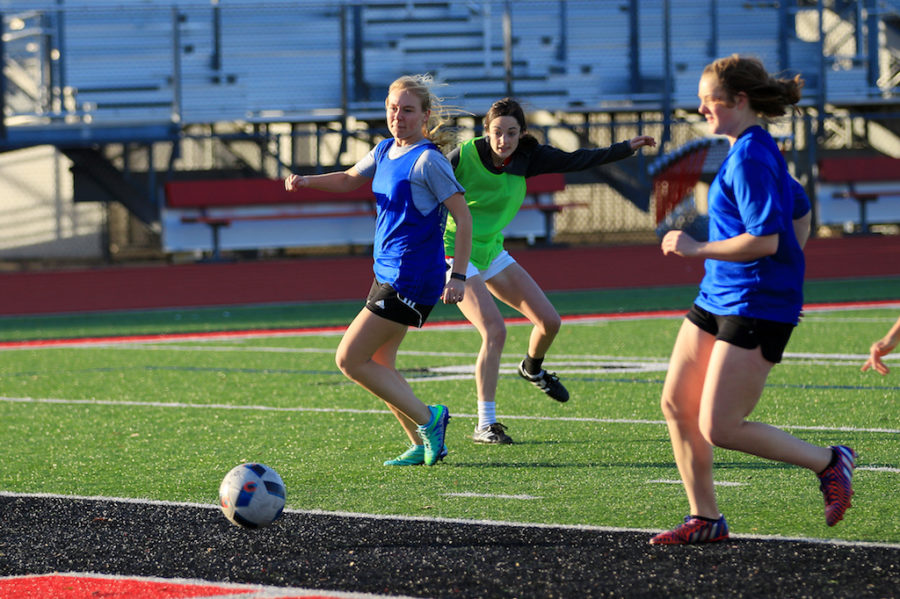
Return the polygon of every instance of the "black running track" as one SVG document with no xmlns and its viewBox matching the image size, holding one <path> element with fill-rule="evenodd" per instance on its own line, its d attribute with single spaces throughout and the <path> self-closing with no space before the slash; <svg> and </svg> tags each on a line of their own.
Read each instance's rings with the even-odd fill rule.
<svg viewBox="0 0 900 599">
<path fill-rule="evenodd" d="M 0 576 L 64 572 L 91 572 L 115 575 L 197 579 L 220 582 L 421 597 L 469 597 L 473 598 L 692 597 L 888 598 L 900 596 L 900 548 L 894 545 L 877 546 L 740 538 L 704 546 L 661 547 L 648 545 L 648 533 L 359 517 L 328 514 L 290 513 L 267 529 L 247 532 L 228 523 L 217 509 L 179 505 L 4 495 L 0 497 Z"/>
</svg>

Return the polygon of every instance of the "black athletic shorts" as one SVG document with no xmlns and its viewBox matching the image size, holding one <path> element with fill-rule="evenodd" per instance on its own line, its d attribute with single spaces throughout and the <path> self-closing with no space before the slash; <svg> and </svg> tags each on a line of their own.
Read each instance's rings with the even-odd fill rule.
<svg viewBox="0 0 900 599">
<path fill-rule="evenodd" d="M 410 326 L 421 328 L 433 308 L 433 305 L 420 304 L 399 295 L 389 283 L 380 283 L 374 280 L 366 302 L 366 307 L 372 312 L 391 321 Z"/>
<path fill-rule="evenodd" d="M 755 318 L 751 318 L 735 315 L 719 315 L 713 314 L 694 304 L 688 314 L 686 318 L 702 330 L 712 335 L 717 339 L 745 349 L 753 349 L 760 347 L 764 358 L 770 362 L 778 364 L 782 359 L 784 350 L 796 325 Z"/>
</svg>

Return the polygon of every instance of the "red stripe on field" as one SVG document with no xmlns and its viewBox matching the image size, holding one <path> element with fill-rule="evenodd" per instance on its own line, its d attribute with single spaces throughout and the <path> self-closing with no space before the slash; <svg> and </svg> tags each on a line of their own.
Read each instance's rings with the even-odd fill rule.
<svg viewBox="0 0 900 599">
<path fill-rule="evenodd" d="M 29 340 L 0 342 L 0 350 L 46 347 L 57 347 L 114 344 L 198 340 L 314 335 L 332 332 L 343 332 L 347 326 L 329 326 L 286 329 L 261 329 L 163 334 Z M 600 320 L 629 320 L 647 318 L 663 318 L 678 317 L 686 314 L 686 309 L 635 312 L 605 313 L 561 316 L 563 322 L 574 322 Z M 839 302 L 804 305 L 804 311 L 846 310 L 898 306 L 898 300 L 876 300 L 859 302 Z M 426 324 L 424 328 L 458 327 L 472 326 L 468 321 L 444 321 Z M 509 324 L 527 324 L 529 319 L 522 317 L 504 319 Z"/>
<path fill-rule="evenodd" d="M 247 595 L 255 591 L 248 589 L 240 589 L 207 585 L 202 585 L 130 579 L 119 579 L 61 575 L 45 575 L 0 580 L 0 597 L 30 597 L 46 599 L 95 599 L 100 596 L 106 599 L 127 599 L 137 597 L 149 599 L 177 599 L 206 596 L 226 596 Z"/>
<path fill-rule="evenodd" d="M 36 347 L 84 345 L 95 345 L 113 343 L 134 343 L 164 341 L 191 340 L 195 339 L 203 340 L 223 338 L 294 336 L 309 334 L 318 334 L 343 331 L 347 326 L 333 327 L 316 327 L 292 329 L 264 329 L 229 331 L 196 332 L 171 334 L 155 334 L 123 336 L 47 339 L 0 342 L 0 349 L 12 349 L 30 347 Z"/>
<path fill-rule="evenodd" d="M 0 578 L 0 598 L 69 599 L 131 599 L 138 597 L 145 599 L 188 599 L 194 597 L 260 597 L 260 589 L 256 587 L 219 586 L 207 583 L 178 582 L 124 577 L 120 578 L 88 575 L 50 574 L 4 578 Z M 303 591 L 281 590 L 268 587 L 263 595 L 268 599 L 339 599 L 334 595 Z"/>
</svg>

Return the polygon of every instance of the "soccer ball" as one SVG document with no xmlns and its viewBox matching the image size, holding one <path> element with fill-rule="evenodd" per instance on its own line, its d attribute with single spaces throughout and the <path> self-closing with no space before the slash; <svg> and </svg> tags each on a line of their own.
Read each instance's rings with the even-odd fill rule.
<svg viewBox="0 0 900 599">
<path fill-rule="evenodd" d="M 285 505 L 285 487 L 280 475 L 273 469 L 261 463 L 246 463 L 235 467 L 224 477 L 219 489 L 219 503 L 225 517 L 234 524 L 246 528 L 255 529 L 267 526 L 280 517 Z"/>
</svg>

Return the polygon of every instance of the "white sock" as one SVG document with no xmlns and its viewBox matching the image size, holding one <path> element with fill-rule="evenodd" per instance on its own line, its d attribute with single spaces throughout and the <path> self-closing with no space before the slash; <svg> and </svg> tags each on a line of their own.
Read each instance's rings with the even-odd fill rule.
<svg viewBox="0 0 900 599">
<path fill-rule="evenodd" d="M 478 418 L 479 420 L 478 425 L 479 429 L 484 429 L 495 423 L 496 423 L 495 402 L 484 402 L 480 401 L 477 402 L 478 410 Z"/>
</svg>

